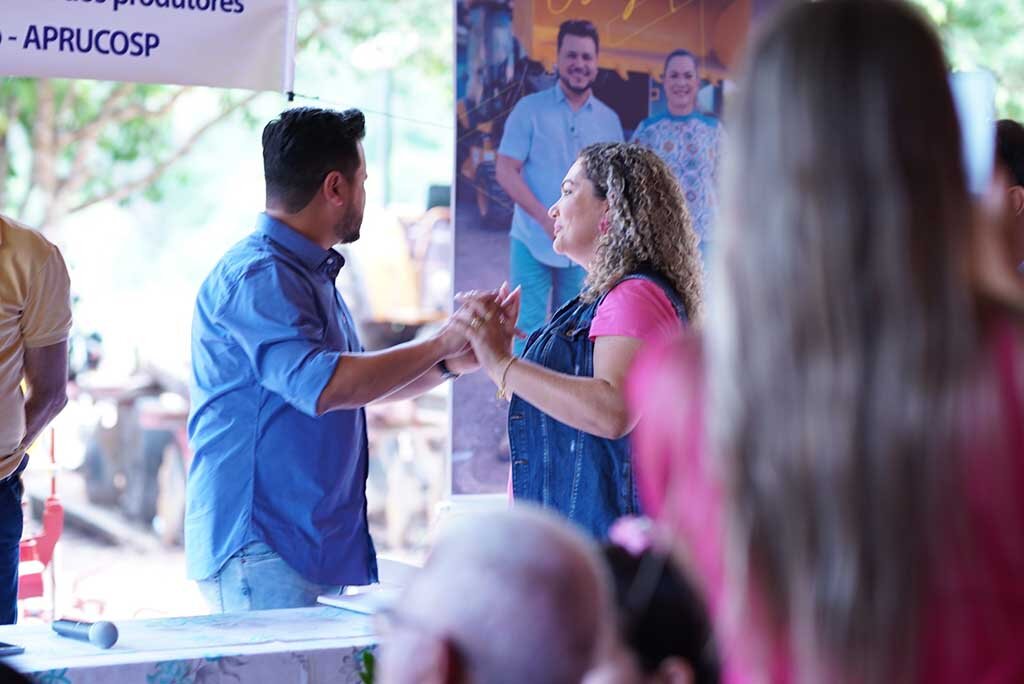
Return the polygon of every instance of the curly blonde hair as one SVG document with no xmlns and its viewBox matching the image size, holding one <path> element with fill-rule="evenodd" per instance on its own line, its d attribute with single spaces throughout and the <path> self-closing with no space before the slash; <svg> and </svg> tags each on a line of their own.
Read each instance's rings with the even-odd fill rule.
<svg viewBox="0 0 1024 684">
<path fill-rule="evenodd" d="M 582 297 L 584 301 L 593 301 L 608 291 L 626 275 L 647 270 L 656 272 L 669 281 L 681 298 L 690 324 L 699 323 L 702 317 L 702 266 L 698 248 L 698 239 L 678 182 L 665 162 L 653 151 L 637 144 L 617 143 L 598 143 L 584 148 L 579 155 L 587 177 L 594 185 L 596 196 L 609 202 L 609 229 L 599 238 L 595 258 L 590 267 Z"/>
</svg>

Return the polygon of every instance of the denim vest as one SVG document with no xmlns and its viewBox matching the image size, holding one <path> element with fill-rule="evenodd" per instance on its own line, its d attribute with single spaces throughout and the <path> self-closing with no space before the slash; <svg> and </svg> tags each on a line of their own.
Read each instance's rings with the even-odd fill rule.
<svg viewBox="0 0 1024 684">
<path fill-rule="evenodd" d="M 510 440 L 512 483 L 515 500 L 535 502 L 559 512 L 597 538 L 604 539 L 612 522 L 623 515 L 636 514 L 639 510 L 630 454 L 629 436 L 614 440 L 598 437 L 567 425 L 549 416 L 517 396 L 513 396 L 509 409 L 508 432 Z M 594 345 L 589 336 L 591 321 L 607 293 L 592 303 L 584 303 L 578 296 L 558 310 L 548 324 L 530 335 L 522 357 L 555 371 L 581 377 L 592 377 Z M 660 275 L 645 272 L 627 275 L 620 282 L 637 278 L 647 280 L 659 286 L 673 305 L 681 321 L 686 321 L 686 314 L 680 298 L 671 285 Z"/>
</svg>

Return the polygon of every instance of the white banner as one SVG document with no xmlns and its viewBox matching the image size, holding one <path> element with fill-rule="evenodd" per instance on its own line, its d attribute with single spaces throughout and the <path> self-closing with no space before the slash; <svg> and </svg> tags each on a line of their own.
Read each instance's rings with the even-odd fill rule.
<svg viewBox="0 0 1024 684">
<path fill-rule="evenodd" d="M 293 87 L 296 0 L 0 0 L 0 76 L 61 77 L 136 82 L 210 86 L 288 92 Z"/>
</svg>

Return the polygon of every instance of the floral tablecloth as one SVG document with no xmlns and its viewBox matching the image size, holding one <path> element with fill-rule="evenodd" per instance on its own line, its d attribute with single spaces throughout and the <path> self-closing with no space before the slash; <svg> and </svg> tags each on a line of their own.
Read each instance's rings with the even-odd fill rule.
<svg viewBox="0 0 1024 684">
<path fill-rule="evenodd" d="M 60 637 L 42 623 L 0 627 L 0 640 L 24 646 L 25 654 L 4 659 L 5 663 L 42 684 L 218 684 L 222 683 L 283 684 L 291 682 L 306 684 L 362 684 L 368 680 L 376 643 L 371 617 L 331 607 L 321 607 L 177 618 L 117 622 L 120 638 L 113 648 L 104 651 L 92 645 Z"/>
</svg>

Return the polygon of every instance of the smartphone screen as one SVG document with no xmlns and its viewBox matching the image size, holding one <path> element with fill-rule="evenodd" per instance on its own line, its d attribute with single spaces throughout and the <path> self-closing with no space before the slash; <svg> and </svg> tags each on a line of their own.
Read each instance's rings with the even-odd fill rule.
<svg viewBox="0 0 1024 684">
<path fill-rule="evenodd" d="M 983 70 L 954 72 L 950 77 L 950 85 L 960 125 L 962 149 L 968 190 L 976 196 L 986 193 L 992 180 L 995 158 L 995 79 L 991 72 Z"/>
<path fill-rule="evenodd" d="M 4 642 L 0 642 L 0 657 L 3 657 L 17 655 L 24 653 L 24 648 L 20 646 Z"/>
</svg>

